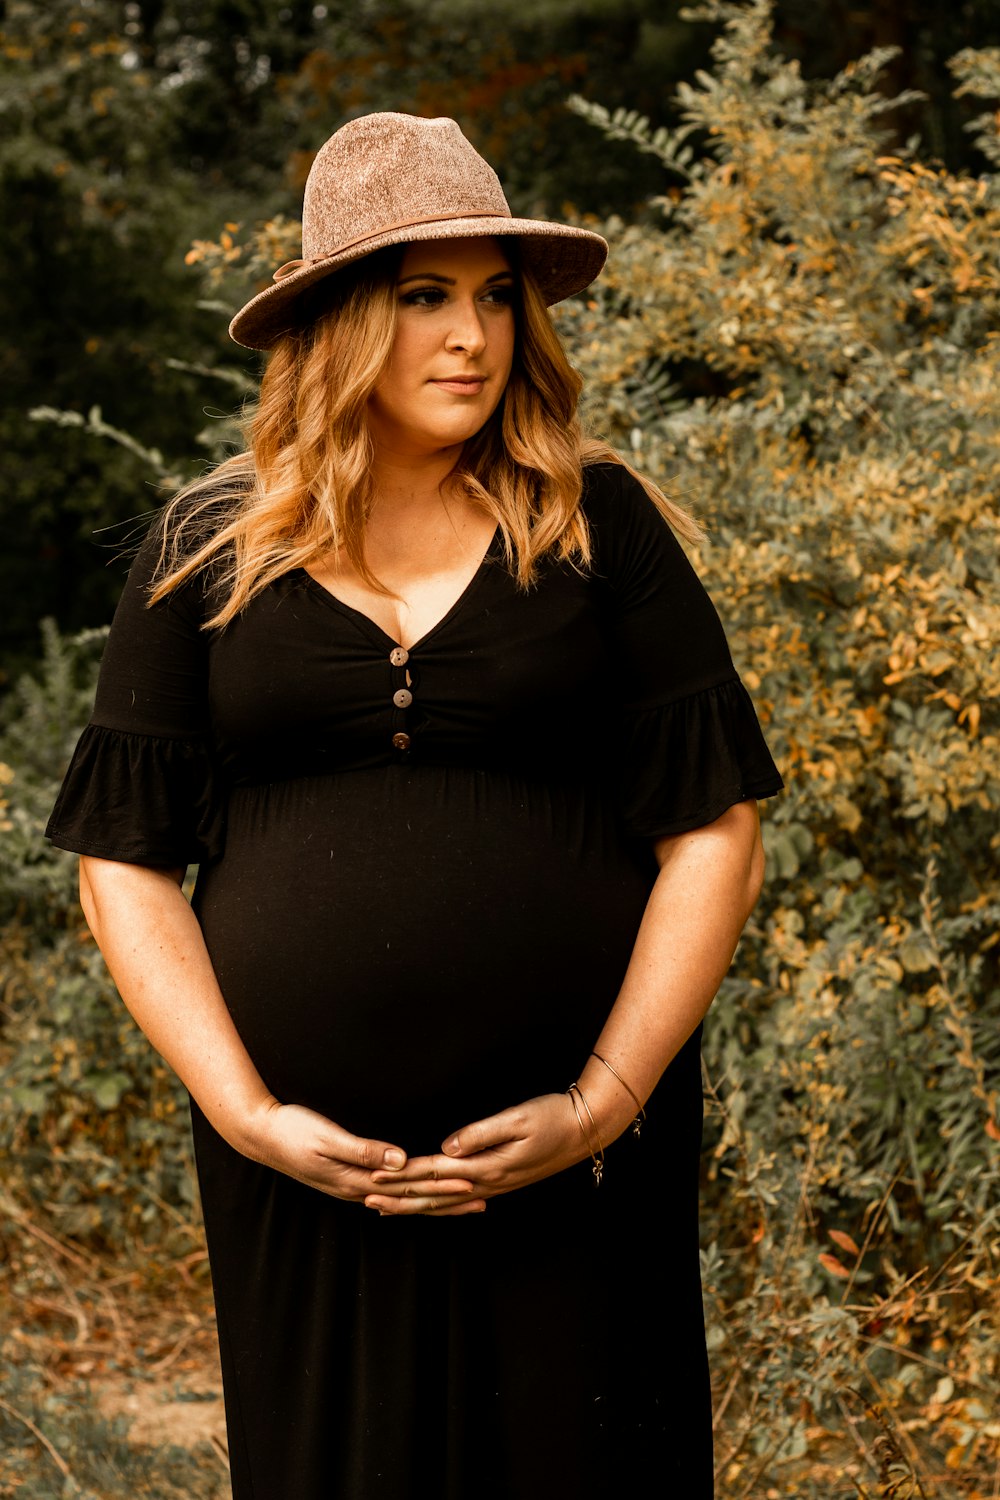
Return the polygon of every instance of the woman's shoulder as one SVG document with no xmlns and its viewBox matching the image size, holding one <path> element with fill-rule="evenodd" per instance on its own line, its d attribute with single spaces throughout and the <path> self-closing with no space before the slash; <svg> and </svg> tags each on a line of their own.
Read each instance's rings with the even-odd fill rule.
<svg viewBox="0 0 1000 1500">
<path fill-rule="evenodd" d="M 702 534 L 686 513 L 675 507 L 642 477 L 624 465 L 597 463 L 586 485 L 593 572 L 610 605 L 619 647 L 619 669 L 627 692 L 635 698 L 664 703 L 734 679 L 735 672 L 720 618 L 676 532 L 693 539 Z"/>
<path fill-rule="evenodd" d="M 584 461 L 582 473 L 583 485 L 583 493 L 582 502 L 589 511 L 615 501 L 622 486 L 623 477 L 632 478 L 624 463 L 607 458 L 598 458 Z"/>
<path fill-rule="evenodd" d="M 210 541 L 224 529 L 244 505 L 254 486 L 253 462 L 248 454 L 240 454 L 225 461 L 185 487 L 156 513 L 148 530 L 168 546 L 180 541 L 185 552 L 199 548 Z"/>
<path fill-rule="evenodd" d="M 254 481 L 249 465 L 230 460 L 189 485 L 153 513 L 135 553 L 130 572 L 130 586 L 148 596 L 165 580 L 173 580 L 167 598 L 176 594 L 178 600 L 206 600 L 232 559 L 223 535 L 244 503 Z"/>
<path fill-rule="evenodd" d="M 583 492 L 581 502 L 590 532 L 594 566 L 597 572 L 614 579 L 638 564 L 655 558 L 659 563 L 686 569 L 690 567 L 675 528 L 678 522 L 695 538 L 697 529 L 687 516 L 664 500 L 657 488 L 624 463 L 602 459 L 585 465 L 583 472 Z"/>
</svg>

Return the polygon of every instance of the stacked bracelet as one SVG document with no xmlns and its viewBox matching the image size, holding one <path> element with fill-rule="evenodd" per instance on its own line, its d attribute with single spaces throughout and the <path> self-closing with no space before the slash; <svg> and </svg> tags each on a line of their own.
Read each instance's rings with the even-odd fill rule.
<svg viewBox="0 0 1000 1500">
<path fill-rule="evenodd" d="M 631 1088 L 625 1081 L 611 1063 L 594 1051 L 591 1055 L 608 1069 L 630 1096 L 635 1104 L 638 1112 L 632 1123 L 633 1135 L 639 1139 L 642 1125 L 646 1120 L 645 1110 L 637 1096 Z"/>
<path fill-rule="evenodd" d="M 578 1083 L 573 1082 L 567 1091 L 572 1103 L 577 1120 L 591 1156 L 593 1164 L 592 1169 L 596 1186 L 600 1186 L 604 1165 L 604 1150 L 594 1117 Z M 576 1101 L 578 1094 L 592 1126 L 597 1140 L 598 1152 L 595 1154 L 588 1130 L 585 1125 Z"/>
<path fill-rule="evenodd" d="M 586 1098 L 577 1082 L 572 1082 L 567 1091 L 582 1134 L 584 1138 L 593 1163 L 592 1169 L 596 1186 L 600 1186 L 604 1167 L 604 1149 L 595 1119 Z M 631 1125 L 635 1136 L 639 1138 L 642 1125 L 646 1118 L 645 1110 L 638 1097 L 617 1071 L 615 1067 L 602 1056 L 594 1052 L 592 1056 L 604 1065 L 631 1097 L 638 1111 Z M 597 1151 L 595 1152 L 591 1136 L 577 1103 L 578 1095 L 597 1142 Z"/>
</svg>

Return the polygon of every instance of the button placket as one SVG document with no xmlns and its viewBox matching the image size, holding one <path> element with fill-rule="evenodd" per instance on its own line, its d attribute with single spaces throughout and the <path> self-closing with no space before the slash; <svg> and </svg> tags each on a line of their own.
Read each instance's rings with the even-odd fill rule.
<svg viewBox="0 0 1000 1500">
<path fill-rule="evenodd" d="M 395 646 L 389 654 L 391 686 L 392 726 L 391 744 L 398 757 L 405 757 L 411 749 L 412 737 L 408 730 L 408 718 L 407 711 L 413 703 L 412 675 L 408 668 L 409 652 L 405 647 Z"/>
</svg>

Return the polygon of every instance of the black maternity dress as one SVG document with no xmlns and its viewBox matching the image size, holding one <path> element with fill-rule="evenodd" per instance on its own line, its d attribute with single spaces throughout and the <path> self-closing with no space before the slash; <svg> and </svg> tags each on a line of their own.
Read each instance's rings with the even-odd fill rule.
<svg viewBox="0 0 1000 1500">
<path fill-rule="evenodd" d="M 107 645 L 93 721 L 84 733 L 48 829 L 57 845 L 113 860 L 169 866 L 199 863 L 195 905 L 224 995 L 251 1056 L 277 1098 L 314 1107 L 349 1129 L 425 1154 L 460 1126 L 538 1094 L 563 1090 L 582 1069 L 617 994 L 656 872 L 651 839 L 709 823 L 739 799 L 771 796 L 781 785 L 712 606 L 674 537 L 628 472 L 606 463 L 586 471 L 584 498 L 595 554 L 589 573 L 550 561 L 532 590 L 518 591 L 494 541 L 473 580 L 442 620 L 408 651 L 301 571 L 288 572 L 222 631 L 200 632 L 209 585 L 193 581 L 150 610 L 143 593 L 158 548 L 148 542 L 135 563 Z M 597 1500 L 640 1493 L 669 1500 L 708 1500 L 712 1493 L 710 1400 L 699 1285 L 697 1203 L 701 1094 L 697 1034 L 673 1062 L 648 1105 L 641 1141 L 627 1134 L 610 1149 L 599 1189 L 587 1164 L 488 1204 L 486 1213 L 454 1219 L 391 1218 L 324 1195 L 234 1153 L 193 1106 L 194 1137 L 218 1313 L 235 1500 Z"/>
</svg>

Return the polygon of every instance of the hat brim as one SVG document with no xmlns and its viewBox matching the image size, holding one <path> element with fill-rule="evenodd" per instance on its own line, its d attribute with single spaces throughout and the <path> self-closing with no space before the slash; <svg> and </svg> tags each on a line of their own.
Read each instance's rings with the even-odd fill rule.
<svg viewBox="0 0 1000 1500">
<path fill-rule="evenodd" d="M 549 306 L 586 288 L 599 274 L 608 255 L 608 243 L 596 232 L 554 222 L 491 216 L 424 222 L 376 235 L 339 253 L 303 266 L 258 293 L 233 318 L 228 331 L 235 342 L 247 348 L 266 350 L 283 334 L 296 328 L 295 303 L 301 292 L 344 267 L 390 245 L 470 237 L 517 237 L 521 242 L 521 255 Z"/>
</svg>

